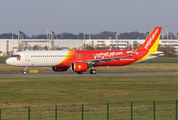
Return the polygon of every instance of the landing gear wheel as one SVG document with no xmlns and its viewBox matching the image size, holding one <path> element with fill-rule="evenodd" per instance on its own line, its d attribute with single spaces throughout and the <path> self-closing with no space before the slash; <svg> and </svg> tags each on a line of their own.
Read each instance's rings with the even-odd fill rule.
<svg viewBox="0 0 178 120">
<path fill-rule="evenodd" d="M 94 68 L 93 70 L 93 74 L 96 74 L 97 72 Z"/>
<path fill-rule="evenodd" d="M 83 74 L 83 72 L 76 72 L 79 74 Z"/>
<path fill-rule="evenodd" d="M 94 69 L 91 69 L 90 72 L 90 74 L 96 74 L 98 72 Z"/>
</svg>

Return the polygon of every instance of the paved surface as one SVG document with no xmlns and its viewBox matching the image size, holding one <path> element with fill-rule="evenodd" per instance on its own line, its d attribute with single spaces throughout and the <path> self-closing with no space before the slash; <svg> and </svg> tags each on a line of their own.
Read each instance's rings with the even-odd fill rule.
<svg viewBox="0 0 178 120">
<path fill-rule="evenodd" d="M 0 77 L 40 77 L 55 76 L 129 76 L 127 75 L 131 76 L 146 75 L 178 75 L 178 72 L 138 72 L 136 73 L 102 73 L 92 74 L 86 73 L 80 74 L 74 73 L 70 74 L 72 73 L 63 73 L 55 74 L 57 73 L 51 74 L 25 74 L 27 75 L 19 74 L 0 74 Z"/>
</svg>

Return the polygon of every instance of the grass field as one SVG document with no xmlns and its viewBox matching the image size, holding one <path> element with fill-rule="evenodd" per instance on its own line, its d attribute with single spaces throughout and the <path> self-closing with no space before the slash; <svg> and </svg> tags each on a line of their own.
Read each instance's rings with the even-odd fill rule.
<svg viewBox="0 0 178 120">
<path fill-rule="evenodd" d="M 0 63 L 5 63 L 5 62 L 8 57 L 0 57 Z"/>
<path fill-rule="evenodd" d="M 66 76 L 56 77 L 0 77 L 0 106 L 2 113 L 1 112 L 2 119 L 20 119 L 22 118 L 27 119 L 27 107 L 30 106 L 30 112 L 31 119 L 39 120 L 41 119 L 46 120 L 50 120 L 55 118 L 54 112 L 56 104 L 58 107 L 58 117 L 63 120 L 67 119 L 76 120 L 81 120 L 81 104 L 84 104 L 84 119 L 87 120 L 93 119 L 94 120 L 102 120 L 107 118 L 106 113 L 107 108 L 105 103 L 110 103 L 109 108 L 110 115 L 110 119 L 130 119 L 130 109 L 131 107 L 130 102 L 133 101 L 133 110 L 134 118 L 144 119 L 148 120 L 153 118 L 153 102 L 151 101 L 156 101 L 156 116 L 157 119 L 162 120 L 172 119 L 175 118 L 175 101 L 178 97 L 178 80 L 177 82 L 178 75 L 156 75 L 152 76 L 90 76 L 92 77 L 81 76 L 75 77 L 77 76 L 70 77 Z M 166 101 L 161 104 L 157 101 Z M 163 117 L 163 112 L 166 117 Z"/>
<path fill-rule="evenodd" d="M 177 75 L 164 75 L 160 76 L 154 75 L 156 76 L 99 76 L 85 77 L 83 76 L 77 77 L 18 77 L 20 78 L 2 77 L 0 79 L 0 108 L 2 108 L 2 119 L 13 118 L 27 118 L 27 107 L 30 106 L 32 119 L 40 119 L 47 120 L 54 119 L 54 107 L 56 104 L 59 108 L 58 111 L 58 115 L 60 119 L 69 119 L 76 120 L 81 119 L 81 104 L 84 104 L 85 120 L 95 119 L 100 120 L 106 119 L 106 103 L 110 103 L 110 118 L 115 119 L 121 118 L 130 119 L 130 104 L 131 100 L 134 103 L 133 108 L 134 118 L 142 118 L 148 117 L 146 120 L 152 119 L 153 113 L 153 101 L 175 100 L 171 102 L 168 101 L 159 105 L 156 101 L 156 115 L 160 120 L 164 120 L 168 119 L 167 117 L 163 118 L 160 118 L 164 112 L 172 118 L 174 118 L 175 114 L 175 106 L 174 102 L 178 97 L 178 87 Z M 46 116 L 52 116 L 50 117 L 44 117 Z"/>
<path fill-rule="evenodd" d="M 174 100 L 178 98 L 178 82 L 177 80 L 178 76 L 174 75 L 165 75 L 161 76 L 103 76 L 83 77 L 85 76 L 73 77 L 18 77 L 20 78 L 2 77 L 0 79 L 0 107 L 13 107 L 36 106 L 45 106 L 59 104 L 71 104 L 94 103 L 114 103 L 119 102 L 142 101 L 165 100 Z"/>
<path fill-rule="evenodd" d="M 40 119 L 47 120 L 54 119 L 54 106 L 57 105 L 58 107 L 58 116 L 60 116 L 60 119 L 71 119 L 76 120 L 81 119 L 81 104 L 84 104 L 85 120 L 95 119 L 100 120 L 106 119 L 106 103 L 110 103 L 110 119 L 116 119 L 120 118 L 125 119 L 130 119 L 130 104 L 131 100 L 134 104 L 133 107 L 134 118 L 144 119 L 148 120 L 153 118 L 152 114 L 153 108 L 153 101 L 163 101 L 168 100 L 168 102 L 160 104 L 156 103 L 156 113 L 157 119 L 164 120 L 170 119 L 170 117 L 161 117 L 165 115 L 171 116 L 171 119 L 174 119 L 175 115 L 175 101 L 178 97 L 178 75 L 156 75 L 154 76 L 93 76 L 89 77 L 83 76 L 75 77 L 77 76 L 70 77 L 66 76 L 56 77 L 0 77 L 0 106 L 2 113 L 2 119 L 15 119 L 23 118 L 27 119 L 27 107 L 30 106 L 32 119 Z M 125 73 L 123 72 L 178 72 L 178 64 L 174 63 L 167 63 L 163 64 L 155 63 L 141 63 L 125 66 L 109 67 L 98 67 L 94 68 L 100 73 L 115 72 Z M 0 64 L 0 74 L 22 74 L 24 68 L 20 67 L 15 67 L 4 64 Z M 39 73 L 54 73 L 50 67 L 29 67 L 28 70 L 39 70 Z M 67 72 L 63 72 L 66 73 L 71 73 L 70 68 Z M 60 71 L 59 75 L 64 73 Z M 52 117 L 44 117 L 46 116 L 50 116 Z M 13 114 L 18 113 L 15 115 Z"/>
</svg>

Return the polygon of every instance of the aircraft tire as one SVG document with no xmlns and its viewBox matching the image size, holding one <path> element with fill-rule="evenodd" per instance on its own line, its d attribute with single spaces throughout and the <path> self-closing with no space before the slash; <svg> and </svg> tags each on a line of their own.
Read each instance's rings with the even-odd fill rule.
<svg viewBox="0 0 178 120">
<path fill-rule="evenodd" d="M 83 74 L 83 72 L 77 72 L 77 74 Z"/>
<path fill-rule="evenodd" d="M 90 73 L 91 74 L 93 74 L 93 70 L 91 68 Z"/>
<path fill-rule="evenodd" d="M 96 74 L 98 72 L 94 69 L 91 69 L 90 72 L 90 74 Z"/>
<path fill-rule="evenodd" d="M 94 68 L 93 70 L 93 74 L 96 74 L 97 72 Z"/>
</svg>

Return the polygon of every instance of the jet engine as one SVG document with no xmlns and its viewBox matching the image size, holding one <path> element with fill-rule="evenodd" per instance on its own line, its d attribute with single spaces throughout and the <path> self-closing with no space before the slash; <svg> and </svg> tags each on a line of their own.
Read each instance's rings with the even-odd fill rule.
<svg viewBox="0 0 178 120">
<path fill-rule="evenodd" d="M 52 67 L 52 70 L 55 72 L 59 72 L 68 71 L 66 70 L 70 67 L 59 66 L 61 67 Z"/>
<path fill-rule="evenodd" d="M 87 63 L 79 62 L 72 62 L 71 65 L 71 70 L 74 72 L 82 72 L 87 71 L 88 67 L 88 64 Z"/>
</svg>

